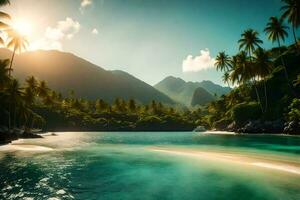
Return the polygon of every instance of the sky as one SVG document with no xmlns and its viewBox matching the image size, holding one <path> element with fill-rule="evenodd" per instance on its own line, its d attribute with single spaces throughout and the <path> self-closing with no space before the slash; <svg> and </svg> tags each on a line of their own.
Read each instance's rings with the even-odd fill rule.
<svg viewBox="0 0 300 200">
<path fill-rule="evenodd" d="M 242 32 L 248 28 L 252 28 L 260 32 L 260 36 L 264 41 L 263 48 L 269 48 L 276 45 L 269 42 L 262 32 L 270 16 L 280 16 L 281 0 L 156 0 L 11 0 L 11 5 L 1 8 L 13 17 L 13 23 L 27 34 L 30 42 L 29 50 L 46 49 L 55 49 L 72 53 L 108 70 L 123 70 L 152 85 L 170 75 L 182 78 L 187 81 L 195 81 L 210 80 L 216 83 L 224 85 L 221 78 L 222 74 L 216 71 L 213 65 L 218 52 L 225 51 L 230 55 L 235 54 L 238 50 L 237 42 Z M 292 38 L 287 38 L 288 44 Z"/>
</svg>

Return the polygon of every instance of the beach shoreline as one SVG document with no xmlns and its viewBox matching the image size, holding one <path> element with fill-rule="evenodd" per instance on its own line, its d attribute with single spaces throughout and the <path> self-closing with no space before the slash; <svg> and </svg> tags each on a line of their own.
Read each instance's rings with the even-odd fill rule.
<svg viewBox="0 0 300 200">
<path fill-rule="evenodd" d="M 154 152 L 171 155 L 176 156 L 188 157 L 192 159 L 205 160 L 222 163 L 234 164 L 250 166 L 254 167 L 267 169 L 275 171 L 279 171 L 288 173 L 300 176 L 300 162 L 294 162 L 285 160 L 281 160 L 274 158 L 268 158 L 260 156 L 253 156 L 239 153 L 231 152 L 230 151 L 225 153 L 223 152 L 212 150 L 207 151 L 199 150 L 193 150 L 177 148 L 160 148 L 156 147 L 154 148 L 149 148 L 149 150 Z"/>
</svg>

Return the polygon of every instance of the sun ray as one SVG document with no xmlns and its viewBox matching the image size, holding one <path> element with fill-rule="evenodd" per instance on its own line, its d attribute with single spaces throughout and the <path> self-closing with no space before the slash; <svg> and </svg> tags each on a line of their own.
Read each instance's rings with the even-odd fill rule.
<svg viewBox="0 0 300 200">
<path fill-rule="evenodd" d="M 26 36 L 30 36 L 32 33 L 33 28 L 32 24 L 28 21 L 24 20 L 17 20 L 13 23 L 12 27 L 20 34 Z"/>
</svg>

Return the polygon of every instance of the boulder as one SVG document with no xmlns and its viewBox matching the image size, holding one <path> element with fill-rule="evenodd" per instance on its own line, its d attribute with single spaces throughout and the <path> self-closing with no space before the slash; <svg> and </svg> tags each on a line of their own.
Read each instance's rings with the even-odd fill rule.
<svg viewBox="0 0 300 200">
<path fill-rule="evenodd" d="M 284 129 L 284 133 L 289 134 L 291 134 L 300 135 L 300 122 L 292 121 L 291 122 L 287 122 L 285 125 Z"/>
<path fill-rule="evenodd" d="M 226 131 L 235 132 L 236 132 L 238 128 L 236 122 L 233 122 L 227 126 Z"/>
<path fill-rule="evenodd" d="M 264 131 L 264 127 L 263 123 L 259 120 L 253 120 L 255 121 L 250 121 L 247 123 L 246 124 L 242 129 L 241 127 L 241 131 L 244 133 L 262 133 Z"/>
</svg>

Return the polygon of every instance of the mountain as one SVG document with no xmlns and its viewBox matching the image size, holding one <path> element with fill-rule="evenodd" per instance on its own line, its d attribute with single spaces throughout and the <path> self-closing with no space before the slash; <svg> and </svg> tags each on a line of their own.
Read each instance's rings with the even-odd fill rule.
<svg viewBox="0 0 300 200">
<path fill-rule="evenodd" d="M 192 106 L 196 106 L 198 105 L 203 106 L 217 99 L 211 94 L 201 87 L 200 87 L 196 89 L 193 95 L 191 103 Z"/>
<path fill-rule="evenodd" d="M 77 97 L 94 100 L 98 98 L 102 98 L 106 101 L 111 102 L 118 97 L 126 99 L 133 98 L 142 103 L 148 103 L 153 100 L 169 104 L 174 104 L 173 100 L 161 92 L 146 83 L 123 71 L 108 71 L 85 60 L 72 54 L 53 50 L 49 51 L 40 51 L 27 52 L 17 55 L 16 55 L 13 66 L 14 70 L 12 74 L 23 82 L 27 77 L 32 75 L 36 77 L 40 80 L 44 80 L 48 82 L 49 87 L 67 96 L 70 90 L 74 90 Z M 0 59 L 6 59 L 11 57 L 11 52 L 6 49 L 0 49 Z"/>
<path fill-rule="evenodd" d="M 214 83 L 210 81 L 194 82 L 187 82 L 179 78 L 173 77 L 174 76 L 169 76 L 154 86 L 155 88 L 164 93 L 170 97 L 177 102 L 181 103 L 187 106 L 190 106 L 191 101 L 192 103 L 192 98 L 196 89 L 200 87 L 204 89 L 212 95 L 214 96 L 215 94 L 218 96 L 229 93 L 232 89 L 228 87 L 223 87 Z"/>
</svg>

